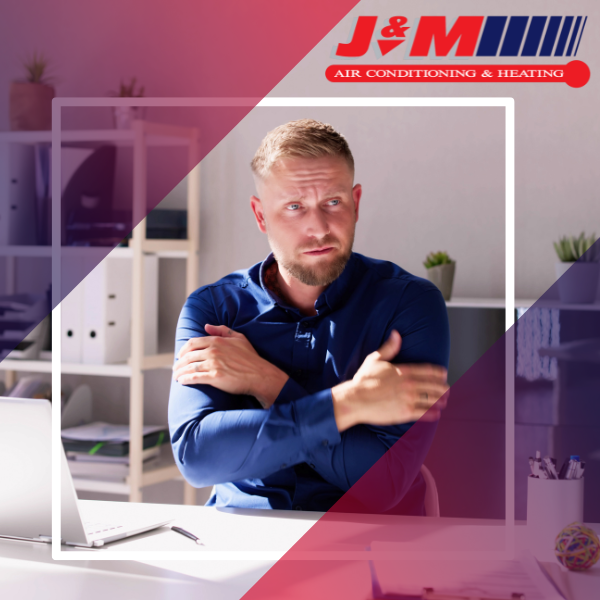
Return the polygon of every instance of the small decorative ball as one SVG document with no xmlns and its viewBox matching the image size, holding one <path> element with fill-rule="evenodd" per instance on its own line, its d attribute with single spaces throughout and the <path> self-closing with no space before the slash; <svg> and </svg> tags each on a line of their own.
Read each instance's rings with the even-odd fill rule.
<svg viewBox="0 0 600 600">
<path fill-rule="evenodd" d="M 580 571 L 588 569 L 596 563 L 600 557 L 600 541 L 596 533 L 592 530 L 579 522 L 574 522 L 563 529 L 558 535 L 555 542 L 555 554 L 560 563 L 571 570 Z"/>
</svg>

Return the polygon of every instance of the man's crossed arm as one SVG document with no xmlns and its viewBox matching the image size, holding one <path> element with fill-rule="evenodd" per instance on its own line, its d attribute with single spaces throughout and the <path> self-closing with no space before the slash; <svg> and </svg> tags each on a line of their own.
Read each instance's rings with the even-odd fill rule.
<svg viewBox="0 0 600 600">
<path fill-rule="evenodd" d="M 351 381 L 341 383 L 331 389 L 335 422 L 340 433 L 358 424 L 386 426 L 408 423 L 422 419 L 432 421 L 439 419 L 441 410 L 446 406 L 447 372 L 443 367 L 427 364 L 407 364 L 397 365 L 390 362 L 400 351 L 402 340 L 399 333 L 393 329 L 387 341 L 376 351 L 367 356 Z M 178 352 L 178 360 L 174 367 L 174 379 L 184 385 L 208 384 L 229 394 L 254 396 L 264 409 L 269 409 L 273 405 L 289 378 L 283 371 L 259 356 L 251 344 L 244 335 L 225 326 L 215 326 L 207 324 L 205 328 L 208 336 L 189 339 Z"/>
</svg>

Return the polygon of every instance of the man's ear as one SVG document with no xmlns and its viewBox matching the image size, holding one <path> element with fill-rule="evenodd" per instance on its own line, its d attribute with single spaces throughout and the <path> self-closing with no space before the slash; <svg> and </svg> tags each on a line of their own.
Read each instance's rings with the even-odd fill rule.
<svg viewBox="0 0 600 600">
<path fill-rule="evenodd" d="M 353 188 L 352 193 L 355 209 L 355 221 L 358 222 L 359 212 L 359 206 L 362 194 L 362 187 L 360 184 L 356 184 Z"/>
<path fill-rule="evenodd" d="M 262 233 L 266 233 L 266 225 L 261 200 L 254 195 L 250 197 L 250 204 L 257 223 L 259 229 Z"/>
</svg>

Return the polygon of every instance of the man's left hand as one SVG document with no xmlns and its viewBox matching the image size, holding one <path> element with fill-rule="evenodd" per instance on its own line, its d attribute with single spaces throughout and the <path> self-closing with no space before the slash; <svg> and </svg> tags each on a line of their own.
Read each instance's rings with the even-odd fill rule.
<svg viewBox="0 0 600 600">
<path fill-rule="evenodd" d="M 238 395 L 250 395 L 256 397 L 263 408 L 269 408 L 274 402 L 288 379 L 285 373 L 259 356 L 254 348 L 244 335 L 225 326 L 214 326 L 206 323 L 205 330 L 209 335 L 205 337 L 192 338 L 187 341 L 178 353 L 178 360 L 174 367 L 174 379 L 184 385 L 209 384 L 223 391 Z"/>
</svg>

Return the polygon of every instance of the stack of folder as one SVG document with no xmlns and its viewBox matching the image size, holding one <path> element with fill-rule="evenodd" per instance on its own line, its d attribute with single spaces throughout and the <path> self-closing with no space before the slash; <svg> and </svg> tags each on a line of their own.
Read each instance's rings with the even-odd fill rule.
<svg viewBox="0 0 600 600">
<path fill-rule="evenodd" d="M 62 440 L 67 456 L 71 472 L 74 477 L 85 477 L 120 480 L 124 480 L 129 475 L 129 427 L 125 425 L 113 425 L 102 422 L 95 422 L 90 424 L 62 429 Z M 143 449 L 142 457 L 145 467 L 159 462 L 162 446 L 169 443 L 169 436 L 167 428 L 163 426 L 145 426 L 143 430 Z"/>
</svg>

